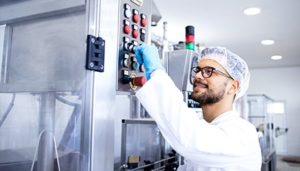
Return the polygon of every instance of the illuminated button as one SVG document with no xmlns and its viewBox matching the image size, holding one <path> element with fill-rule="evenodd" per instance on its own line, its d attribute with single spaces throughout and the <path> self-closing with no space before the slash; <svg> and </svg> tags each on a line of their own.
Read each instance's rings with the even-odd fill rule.
<svg viewBox="0 0 300 171">
<path fill-rule="evenodd" d="M 141 76 L 133 78 L 132 82 L 133 84 L 134 85 L 140 87 L 142 87 L 146 82 L 146 78 L 144 76 Z"/>
<path fill-rule="evenodd" d="M 141 25 L 142 27 L 146 27 L 147 25 L 146 15 L 142 14 L 141 15 Z"/>
<path fill-rule="evenodd" d="M 140 19 L 139 16 L 139 12 L 137 10 L 133 9 L 133 14 L 132 19 L 134 23 L 138 23 Z"/>
</svg>

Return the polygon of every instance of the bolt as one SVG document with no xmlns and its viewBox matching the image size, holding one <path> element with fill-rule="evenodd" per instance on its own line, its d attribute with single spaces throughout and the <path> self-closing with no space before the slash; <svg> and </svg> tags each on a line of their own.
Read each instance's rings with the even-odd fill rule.
<svg viewBox="0 0 300 171">
<path fill-rule="evenodd" d="M 94 67 L 94 63 L 92 62 L 88 65 L 92 68 Z"/>
<path fill-rule="evenodd" d="M 91 42 L 94 43 L 95 43 L 95 39 L 93 38 L 91 38 Z"/>
</svg>

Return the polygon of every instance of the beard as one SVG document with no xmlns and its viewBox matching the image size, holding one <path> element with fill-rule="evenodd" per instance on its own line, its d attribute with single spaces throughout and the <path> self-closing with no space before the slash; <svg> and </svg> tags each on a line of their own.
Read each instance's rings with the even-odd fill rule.
<svg viewBox="0 0 300 171">
<path fill-rule="evenodd" d="M 200 104 L 200 107 L 207 105 L 210 105 L 218 102 L 223 99 L 225 92 L 225 88 L 227 85 L 227 83 L 223 83 L 225 84 L 220 88 L 222 89 L 217 90 L 213 90 L 209 88 L 210 87 L 206 85 L 207 89 L 208 90 L 199 94 L 198 92 L 194 90 L 191 95 L 191 97 L 192 99 Z M 194 86 L 195 88 L 195 83 L 200 83 L 200 81 L 196 81 L 195 79 Z"/>
</svg>

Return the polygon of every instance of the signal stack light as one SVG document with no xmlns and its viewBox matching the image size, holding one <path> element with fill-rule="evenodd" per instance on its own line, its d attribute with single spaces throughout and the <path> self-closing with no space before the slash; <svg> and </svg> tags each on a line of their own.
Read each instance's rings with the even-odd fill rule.
<svg viewBox="0 0 300 171">
<path fill-rule="evenodd" d="M 185 48 L 191 50 L 195 50 L 195 46 L 194 35 L 194 26 L 186 26 L 185 29 L 186 33 L 186 37 Z"/>
</svg>

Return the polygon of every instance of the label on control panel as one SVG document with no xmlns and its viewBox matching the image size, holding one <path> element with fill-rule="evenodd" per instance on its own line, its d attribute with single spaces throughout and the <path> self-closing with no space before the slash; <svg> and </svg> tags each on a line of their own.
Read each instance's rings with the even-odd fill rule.
<svg viewBox="0 0 300 171">
<path fill-rule="evenodd" d="M 131 0 L 131 2 L 132 2 L 139 6 L 142 6 L 144 1 L 142 0 Z"/>
</svg>

